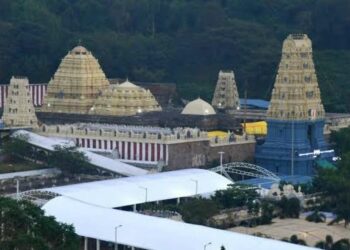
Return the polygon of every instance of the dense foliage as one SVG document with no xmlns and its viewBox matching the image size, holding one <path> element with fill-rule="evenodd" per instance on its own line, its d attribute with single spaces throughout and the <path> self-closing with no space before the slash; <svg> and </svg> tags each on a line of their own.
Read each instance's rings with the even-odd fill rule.
<svg viewBox="0 0 350 250">
<path fill-rule="evenodd" d="M 47 164 L 51 167 L 55 167 L 61 169 L 65 173 L 73 174 L 86 173 L 94 169 L 90 163 L 88 157 L 82 152 L 78 151 L 76 147 L 69 147 L 55 146 L 53 151 L 49 153 Z"/>
<path fill-rule="evenodd" d="M 248 206 L 252 204 L 254 200 L 258 199 L 259 195 L 256 191 L 256 188 L 253 188 L 249 186 L 239 185 L 231 185 L 231 187 L 225 190 L 216 191 L 214 196 L 212 197 L 220 206 L 222 208 L 242 207 L 248 205 Z"/>
<path fill-rule="evenodd" d="M 32 157 L 33 152 L 32 148 L 29 143 L 27 143 L 28 138 L 26 137 L 28 136 L 21 135 L 19 136 L 15 136 L 11 138 L 8 138 L 2 142 L 1 149 L 2 154 L 6 156 L 8 158 L 7 160 L 11 161 L 15 161 L 22 160 L 27 157 Z"/>
<path fill-rule="evenodd" d="M 199 198 L 197 199 L 192 199 L 180 205 L 180 209 L 179 210 L 182 216 L 183 220 L 189 223 L 204 225 L 206 225 L 211 217 L 218 213 L 219 211 L 217 204 L 212 200 L 208 199 Z"/>
<path fill-rule="evenodd" d="M 53 74 L 63 56 L 81 39 L 82 43 L 92 51 L 100 61 L 104 70 L 109 77 L 128 77 L 133 80 L 148 81 L 168 81 L 177 83 L 182 96 L 192 98 L 200 95 L 210 100 L 219 69 L 234 69 L 241 95 L 243 91 L 243 85 L 247 81 L 249 97 L 269 98 L 279 58 L 283 39 L 290 33 L 308 33 L 314 43 L 316 64 L 324 102 L 329 110 L 350 111 L 350 99 L 345 97 L 349 94 L 350 64 L 350 18 L 350 2 L 346 0 L 179 0 L 26 0 L 18 1 L 0 0 L 0 82 L 7 83 L 11 75 L 29 75 L 31 82 L 47 82 Z"/>
<path fill-rule="evenodd" d="M 318 174 L 314 181 L 314 185 L 316 189 L 322 192 L 323 197 L 321 205 L 334 212 L 337 216 L 336 220 L 332 222 L 340 222 L 344 221 L 344 227 L 348 226 L 350 222 L 350 181 L 349 183 L 350 175 L 350 128 L 346 128 L 332 134 L 332 139 L 336 146 L 341 159 L 338 163 L 336 169 L 320 169 Z"/>
<path fill-rule="evenodd" d="M 0 230 L 0 249 L 5 250 L 10 250 L 14 249 L 23 250 L 27 249 L 46 250 L 50 249 L 65 250 L 74 250 L 79 249 L 79 237 L 76 235 L 72 226 L 56 222 L 54 218 L 45 216 L 43 210 L 29 202 L 23 201 L 18 201 L 8 198 L 0 197 L 0 222 L 2 230 Z"/>
</svg>

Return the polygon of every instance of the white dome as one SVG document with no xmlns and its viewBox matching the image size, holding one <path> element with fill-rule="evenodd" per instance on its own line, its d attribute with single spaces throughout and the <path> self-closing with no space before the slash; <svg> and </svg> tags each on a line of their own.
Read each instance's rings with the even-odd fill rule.
<svg viewBox="0 0 350 250">
<path fill-rule="evenodd" d="M 185 107 L 181 113 L 181 114 L 192 115 L 215 115 L 216 113 L 213 107 L 208 103 L 200 98 L 197 99 L 188 103 Z"/>
</svg>

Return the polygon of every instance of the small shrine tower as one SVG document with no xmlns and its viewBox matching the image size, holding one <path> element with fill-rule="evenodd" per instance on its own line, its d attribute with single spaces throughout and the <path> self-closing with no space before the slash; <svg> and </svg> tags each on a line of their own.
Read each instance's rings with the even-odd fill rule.
<svg viewBox="0 0 350 250">
<path fill-rule="evenodd" d="M 38 122 L 33 105 L 32 101 L 32 97 L 30 91 L 28 78 L 24 77 L 12 77 L 9 85 L 8 92 L 8 96 L 4 104 L 4 107 L 2 119 L 5 126 L 10 127 L 36 127 Z"/>
<path fill-rule="evenodd" d="M 332 152 L 326 150 L 327 146 L 323 135 L 325 116 L 324 108 L 321 102 L 320 93 L 312 55 L 312 43 L 306 34 L 292 34 L 287 37 L 283 44 L 282 55 L 271 98 L 270 105 L 267 112 L 268 133 L 263 145 L 257 146 L 256 153 L 256 160 L 257 164 L 280 175 L 311 175 L 313 171 L 314 159 L 321 158 L 329 159 L 333 156 Z"/>
<path fill-rule="evenodd" d="M 221 70 L 219 73 L 218 79 L 214 94 L 212 101 L 212 106 L 218 110 L 220 111 L 229 110 L 235 110 L 240 108 L 239 96 L 238 93 L 235 78 L 233 71 L 225 71 Z"/>
</svg>

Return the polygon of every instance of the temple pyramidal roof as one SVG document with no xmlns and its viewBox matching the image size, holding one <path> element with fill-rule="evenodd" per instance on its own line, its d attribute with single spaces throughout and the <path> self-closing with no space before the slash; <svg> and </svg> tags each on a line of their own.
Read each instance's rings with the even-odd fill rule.
<svg viewBox="0 0 350 250">
<path fill-rule="evenodd" d="M 46 112 L 60 113 L 83 114 L 119 115 L 134 115 L 141 112 L 157 111 L 161 110 L 160 106 L 150 91 L 142 88 L 128 81 L 116 86 L 111 86 L 98 61 L 85 47 L 79 45 L 72 49 L 62 60 L 55 74 L 48 84 L 48 88 L 41 111 Z"/>
<path fill-rule="evenodd" d="M 287 37 L 283 44 L 282 55 L 272 93 L 271 100 L 267 113 L 268 119 L 285 120 L 310 120 L 323 119 L 325 116 L 324 108 L 321 102 L 320 93 L 312 55 L 312 43 L 306 34 L 292 34 Z"/>
</svg>

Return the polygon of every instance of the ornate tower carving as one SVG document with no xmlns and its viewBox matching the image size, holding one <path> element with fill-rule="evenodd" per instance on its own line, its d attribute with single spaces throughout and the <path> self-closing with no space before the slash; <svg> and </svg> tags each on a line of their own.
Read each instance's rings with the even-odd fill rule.
<svg viewBox="0 0 350 250">
<path fill-rule="evenodd" d="M 298 34 L 294 35 L 289 35 L 287 39 L 283 42 L 282 56 L 272 93 L 271 100 L 267 115 L 269 119 L 284 120 L 310 120 L 323 119 L 325 114 L 323 106 L 321 102 L 320 94 L 312 56 L 312 44 L 310 39 L 305 34 Z"/>
<path fill-rule="evenodd" d="M 4 109 L 2 119 L 5 125 L 11 127 L 37 127 L 38 123 L 37 119 L 33 105 L 30 91 L 28 78 L 24 77 L 11 77 L 10 84 L 8 90 L 8 96 L 6 100 L 4 105 Z"/>
<path fill-rule="evenodd" d="M 268 133 L 263 145 L 257 146 L 256 151 L 256 160 L 258 164 L 270 170 L 283 175 L 309 175 L 313 174 L 315 162 L 318 158 L 331 159 L 333 153 L 328 150 L 324 138 L 323 132 L 325 112 L 321 101 L 319 89 L 312 56 L 312 43 L 306 34 L 294 34 L 288 36 L 283 43 L 282 55 L 272 94 L 269 108 L 267 113 Z"/>
<path fill-rule="evenodd" d="M 140 87 L 126 80 L 124 83 L 113 86 L 105 90 L 101 96 L 99 96 L 89 114 L 94 114 L 120 116 L 136 115 L 137 113 L 141 113 L 155 111 L 161 111 L 161 108 L 153 95 L 150 91 Z"/>
<path fill-rule="evenodd" d="M 225 71 L 221 70 L 219 73 L 218 79 L 214 94 L 212 101 L 212 106 L 219 110 L 235 110 L 239 108 L 240 106 L 239 97 L 236 84 L 235 77 L 233 71 Z"/>
<path fill-rule="evenodd" d="M 64 57 L 55 74 L 49 83 L 48 86 L 47 94 L 44 99 L 44 103 L 41 111 L 48 112 L 76 113 L 85 114 L 89 112 L 98 96 L 100 96 L 104 90 L 108 88 L 109 83 L 96 58 L 92 54 L 92 53 L 82 46 L 77 46 Z"/>
</svg>

